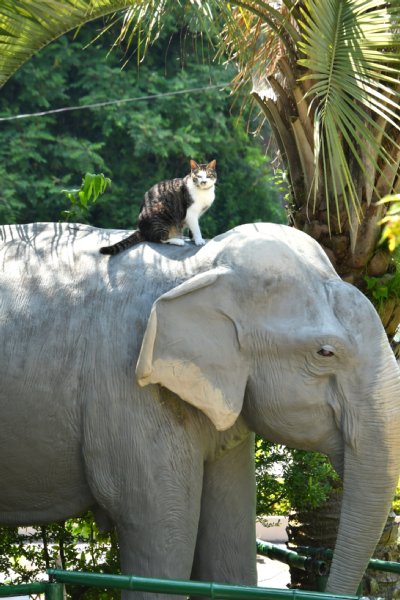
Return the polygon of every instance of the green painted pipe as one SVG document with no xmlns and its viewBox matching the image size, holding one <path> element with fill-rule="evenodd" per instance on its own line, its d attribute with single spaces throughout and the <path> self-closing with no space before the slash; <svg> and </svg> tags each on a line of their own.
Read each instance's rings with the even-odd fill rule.
<svg viewBox="0 0 400 600">
<path fill-rule="evenodd" d="M 346 595 L 329 595 L 318 592 L 311 592 L 296 590 L 273 589 L 257 587 L 228 585 L 224 584 L 190 581 L 146 578 L 137 576 L 111 575 L 92 573 L 66 571 L 55 569 L 49 569 L 47 573 L 60 583 L 95 587 L 120 589 L 159 593 L 163 593 L 187 596 L 205 596 L 217 600 L 286 600 L 290 598 L 296 598 L 302 600 L 359 600 L 358 596 Z"/>
<path fill-rule="evenodd" d="M 49 583 L 46 590 L 45 595 L 45 600 L 64 600 L 64 585 L 60 583 Z"/>
<path fill-rule="evenodd" d="M 322 558 L 328 560 L 332 559 L 333 555 L 333 550 L 321 547 L 299 546 L 298 545 L 297 550 L 300 554 L 306 555 L 317 556 Z"/>
<path fill-rule="evenodd" d="M 292 567 L 313 573 L 319 576 L 327 575 L 328 569 L 326 562 L 307 556 L 302 556 L 295 552 L 285 548 L 281 548 L 273 544 L 257 539 L 257 552 L 273 560 L 277 560 L 286 564 Z"/>
<path fill-rule="evenodd" d="M 46 582 L 37 582 L 33 583 L 14 585 L 0 585 L 0 597 L 9 597 L 21 595 L 41 594 L 46 592 L 49 584 Z"/>
<path fill-rule="evenodd" d="M 368 566 L 369 569 L 373 569 L 378 571 L 382 571 L 396 573 L 400 574 L 400 563 L 391 561 L 384 561 L 377 559 L 370 559 Z"/>
<path fill-rule="evenodd" d="M 369 563 L 367 568 L 385 572 L 400 573 L 400 563 L 391 561 L 384 561 L 377 559 L 370 559 Z M 310 556 L 316 557 L 323 560 L 331 560 L 333 556 L 333 551 L 330 549 L 320 548 L 316 548 L 305 546 L 298 546 L 298 552 L 305 555 Z"/>
<path fill-rule="evenodd" d="M 60 583 L 34 582 L 34 583 L 11 585 L 0 585 L 0 597 L 13 597 L 22 595 L 31 596 L 29 595 L 45 594 L 45 600 L 63 600 L 64 596 L 63 591 L 64 586 Z"/>
</svg>

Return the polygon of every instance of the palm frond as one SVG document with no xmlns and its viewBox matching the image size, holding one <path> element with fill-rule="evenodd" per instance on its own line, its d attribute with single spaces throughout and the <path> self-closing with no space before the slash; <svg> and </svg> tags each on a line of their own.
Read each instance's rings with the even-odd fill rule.
<svg viewBox="0 0 400 600">
<path fill-rule="evenodd" d="M 315 207 L 323 201 L 328 212 L 330 199 L 334 199 L 338 220 L 344 206 L 349 222 L 360 216 L 360 199 L 368 203 L 391 191 L 399 165 L 400 115 L 399 109 L 400 71 L 400 8 L 398 2 L 385 2 L 378 0 L 282 0 L 273 4 L 282 17 L 278 18 L 267 2 L 257 2 L 257 11 L 234 10 L 238 32 L 233 39 L 229 27 L 225 27 L 225 43 L 232 57 L 239 65 L 239 72 L 235 81 L 235 89 L 245 88 L 251 83 L 254 95 L 278 136 L 278 144 L 289 171 L 296 204 L 300 206 L 313 198 Z M 354 162 L 363 176 L 365 192 L 361 192 L 360 181 L 354 181 Z M 283 19 L 291 23 L 291 28 L 282 27 Z M 297 170 L 300 162 L 303 170 L 302 176 Z M 310 152 L 315 156 L 312 164 Z"/>
<path fill-rule="evenodd" d="M 339 196 L 343 197 L 348 211 L 350 201 L 357 211 L 356 200 L 358 194 L 349 172 L 349 158 L 343 150 L 347 146 L 366 178 L 373 176 L 365 163 L 365 156 L 381 174 L 385 165 L 392 160 L 392 154 L 398 147 L 393 130 L 400 131 L 400 117 L 398 109 L 399 87 L 398 71 L 400 66 L 400 40 L 398 29 L 400 10 L 394 3 L 384 3 L 380 0 L 304 0 L 301 23 L 302 40 L 299 44 L 303 56 L 298 63 L 308 71 L 301 79 L 312 84 L 305 96 L 319 117 L 317 121 L 322 142 L 315 150 L 315 169 L 321 162 L 321 147 L 326 144 L 329 161 L 322 161 L 323 179 L 329 181 L 340 181 L 340 189 L 334 186 L 336 204 L 339 211 Z M 392 131 L 384 128 L 389 123 Z"/>
<path fill-rule="evenodd" d="M 296 46 L 300 38 L 300 34 L 295 17 L 297 2 L 284 1 L 279 10 L 267 2 L 233 2 L 230 11 L 230 20 L 224 11 L 224 50 L 238 64 L 239 72 L 237 79 L 237 87 L 246 87 L 256 79 L 261 79 L 265 74 L 269 75 L 274 73 L 279 59 L 284 56 L 290 62 L 296 61 Z"/>
<path fill-rule="evenodd" d="M 132 0 L 22 0 L 3 0 L 0 4 L 0 88 L 15 71 L 39 50 L 63 34 L 99 17 L 107 15 L 126 8 L 132 4 Z"/>
</svg>

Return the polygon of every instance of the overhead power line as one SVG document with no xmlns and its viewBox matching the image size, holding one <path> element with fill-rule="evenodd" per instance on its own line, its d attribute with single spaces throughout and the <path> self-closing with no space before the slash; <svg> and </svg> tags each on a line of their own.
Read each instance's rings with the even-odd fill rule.
<svg viewBox="0 0 400 600">
<path fill-rule="evenodd" d="M 192 94 L 218 88 L 222 89 L 226 87 L 229 83 L 221 83 L 208 86 L 163 93 L 143 96 L 130 98 L 126 98 L 107 101 L 84 105 L 64 107 L 39 112 L 22 114 L 4 117 L 0 117 L 0 122 L 11 121 L 21 119 L 36 117 L 41 117 L 46 115 L 88 109 L 94 109 L 112 105 L 156 99 L 169 96 L 174 96 L 184 94 Z"/>
</svg>

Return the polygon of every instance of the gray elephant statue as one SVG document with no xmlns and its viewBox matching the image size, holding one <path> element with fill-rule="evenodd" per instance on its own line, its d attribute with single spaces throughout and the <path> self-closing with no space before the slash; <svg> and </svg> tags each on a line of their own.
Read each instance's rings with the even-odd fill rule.
<svg viewBox="0 0 400 600">
<path fill-rule="evenodd" d="M 293 447 L 326 453 L 343 479 L 344 490 L 339 531 L 327 589 L 336 593 L 354 593 L 386 520 L 400 471 L 400 372 L 375 309 L 358 289 L 341 281 L 318 244 L 304 233 L 282 225 L 258 224 L 240 226 L 208 242 L 204 247 L 141 244 L 112 258 L 101 256 L 99 248 L 121 239 L 121 232 L 68 224 L 0 226 L 0 523 L 14 525 L 53 522 L 93 509 L 100 520 L 116 524 L 123 572 L 144 576 L 256 584 L 254 433 Z"/>
</svg>

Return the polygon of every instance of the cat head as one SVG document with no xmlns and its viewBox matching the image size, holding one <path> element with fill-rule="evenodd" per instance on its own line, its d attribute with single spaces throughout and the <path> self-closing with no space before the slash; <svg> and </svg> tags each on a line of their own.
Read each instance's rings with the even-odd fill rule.
<svg viewBox="0 0 400 600">
<path fill-rule="evenodd" d="M 195 185 L 201 189 L 207 189 L 214 185 L 217 179 L 216 168 L 216 160 L 213 160 L 207 164 L 197 164 L 194 160 L 190 160 L 191 173 L 191 177 Z"/>
</svg>

